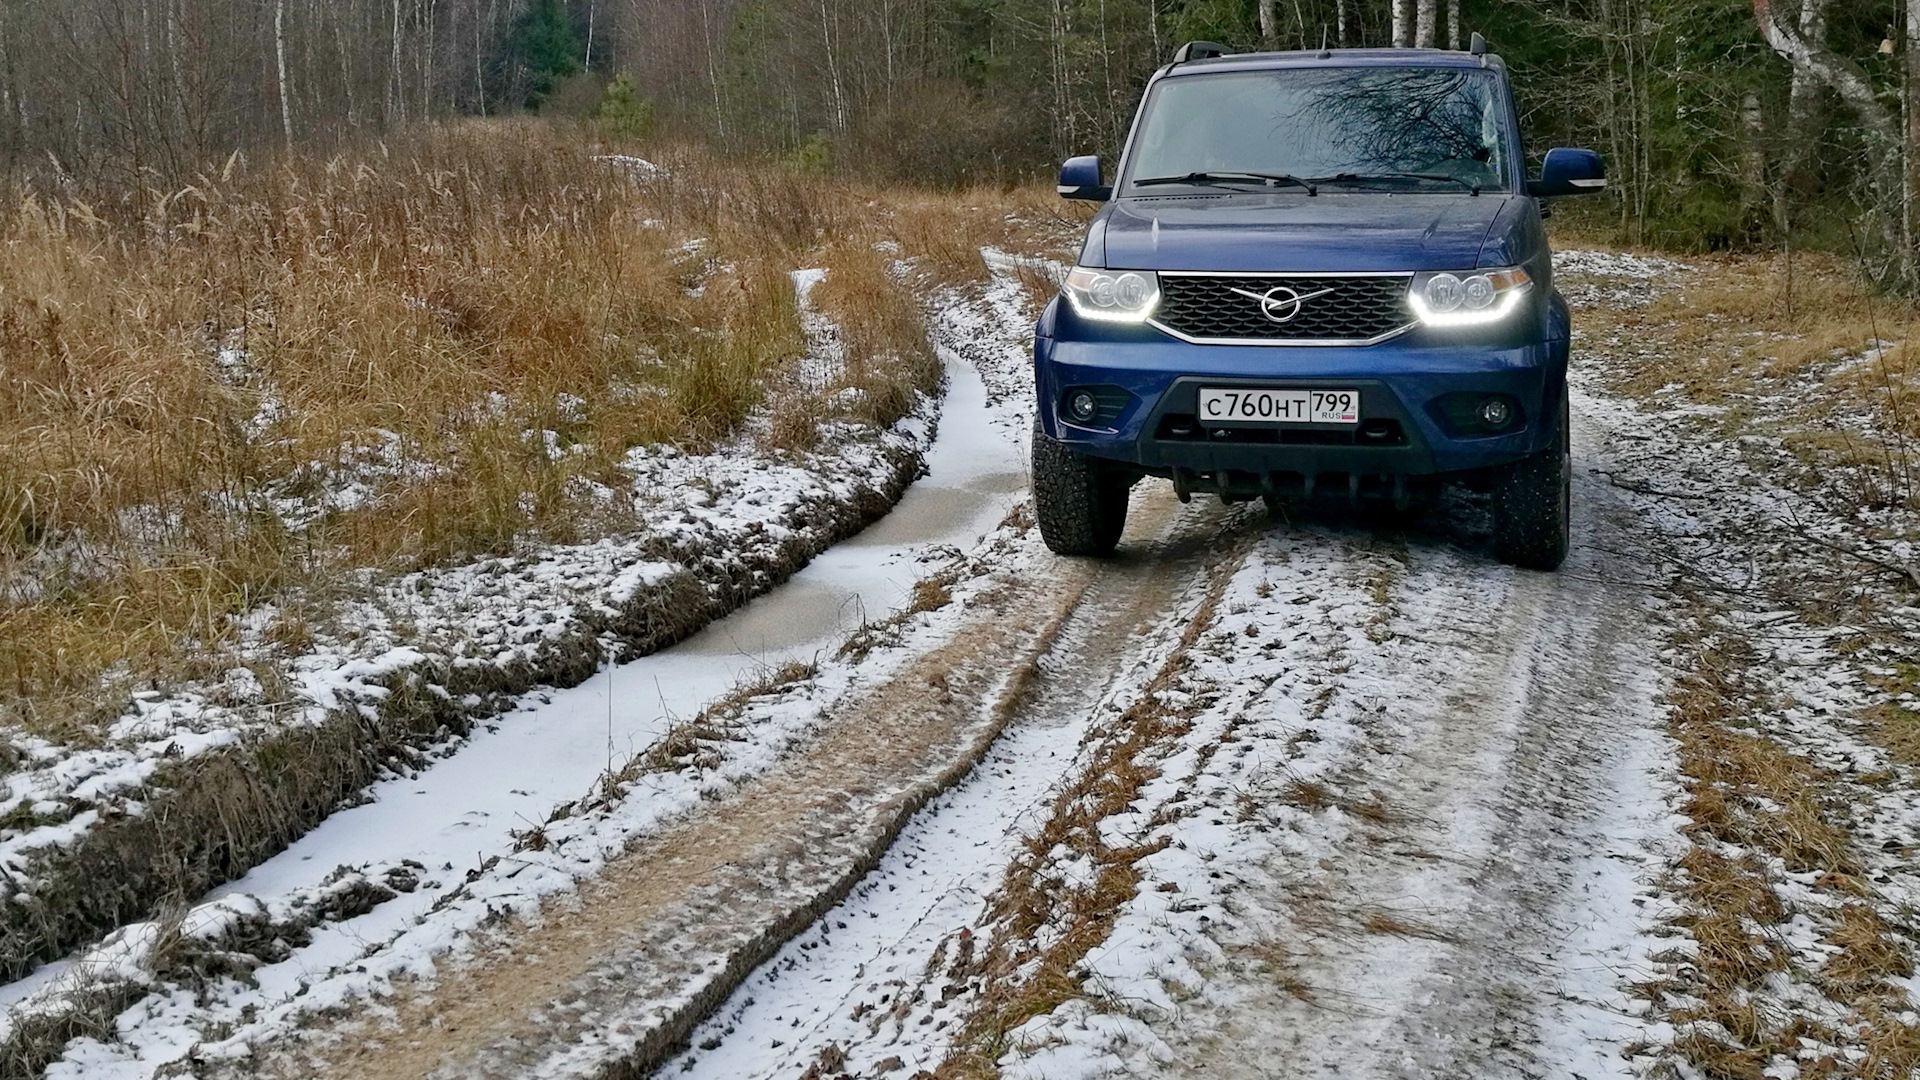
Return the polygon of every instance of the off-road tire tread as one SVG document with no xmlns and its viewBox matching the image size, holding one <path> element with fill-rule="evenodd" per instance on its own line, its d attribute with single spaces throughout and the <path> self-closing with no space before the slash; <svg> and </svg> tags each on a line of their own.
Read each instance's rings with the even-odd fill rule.
<svg viewBox="0 0 1920 1080">
<path fill-rule="evenodd" d="M 1032 439 L 1031 484 L 1036 519 L 1046 546 L 1057 554 L 1071 556 L 1106 556 L 1114 550 L 1124 529 L 1130 484 L 1097 460 L 1077 452 L 1044 434 L 1036 421 Z"/>
<path fill-rule="evenodd" d="M 1558 444 L 1555 448 L 1503 467 L 1496 475 L 1492 493 L 1493 549 L 1499 560 L 1526 569 L 1553 571 L 1563 563 L 1570 546 L 1569 504 L 1563 484 L 1570 483 L 1570 419 L 1563 390 Z"/>
</svg>

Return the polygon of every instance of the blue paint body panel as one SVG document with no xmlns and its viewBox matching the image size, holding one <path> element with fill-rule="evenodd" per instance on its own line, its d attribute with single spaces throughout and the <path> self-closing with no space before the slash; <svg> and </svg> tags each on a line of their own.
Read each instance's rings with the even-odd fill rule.
<svg viewBox="0 0 1920 1080">
<path fill-rule="evenodd" d="M 1497 79 L 1511 153 L 1501 192 L 1435 188 L 1380 190 L 1274 188 L 1126 194 L 1127 156 L 1115 175 L 1122 183 L 1088 226 L 1079 264 L 1097 269 L 1254 274 L 1375 274 L 1523 267 L 1535 284 L 1513 313 L 1495 326 L 1442 328 L 1423 324 L 1371 345 L 1199 344 L 1152 326 L 1088 321 L 1060 297 L 1047 308 L 1036 329 L 1034 356 L 1040 428 L 1080 452 L 1156 475 L 1184 475 L 1226 490 L 1228 474 L 1422 475 L 1467 472 L 1507 464 L 1557 446 L 1569 351 L 1569 310 L 1554 286 L 1540 202 L 1528 193 L 1520 131 L 1505 73 L 1497 59 L 1450 52 L 1395 49 L 1231 56 L 1164 67 L 1148 84 L 1222 71 L 1354 66 L 1488 69 Z M 1360 390 L 1362 425 L 1393 434 L 1372 445 L 1355 429 L 1286 434 L 1264 441 L 1191 432 L 1171 438 L 1167 425 L 1192 413 L 1200 386 Z M 1447 401 L 1481 401 L 1499 395 L 1517 409 L 1517 420 L 1496 434 L 1463 430 Z M 1070 423 L 1066 398 L 1089 387 L 1108 403 L 1095 423 Z"/>
</svg>

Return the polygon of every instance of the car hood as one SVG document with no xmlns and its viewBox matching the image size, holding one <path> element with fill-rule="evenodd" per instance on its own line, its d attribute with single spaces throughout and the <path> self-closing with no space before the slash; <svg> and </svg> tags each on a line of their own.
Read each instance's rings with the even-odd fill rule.
<svg viewBox="0 0 1920 1080">
<path fill-rule="evenodd" d="M 1289 194 L 1213 195 L 1118 200 L 1109 204 L 1090 226 L 1083 261 L 1112 268 L 1168 270 L 1344 272 L 1461 269 L 1476 267 L 1490 229 L 1512 196 L 1363 193 L 1322 195 Z"/>
</svg>

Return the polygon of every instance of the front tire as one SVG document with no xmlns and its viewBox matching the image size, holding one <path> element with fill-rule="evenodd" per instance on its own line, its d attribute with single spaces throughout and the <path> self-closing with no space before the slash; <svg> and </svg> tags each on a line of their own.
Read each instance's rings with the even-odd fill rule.
<svg viewBox="0 0 1920 1080">
<path fill-rule="evenodd" d="M 1124 529 L 1131 479 L 1046 435 L 1036 419 L 1032 440 L 1031 486 L 1036 518 L 1046 546 L 1057 554 L 1071 556 L 1103 556 L 1112 553 Z"/>
<path fill-rule="evenodd" d="M 1501 468 L 1496 474 L 1492 494 L 1493 548 L 1500 561 L 1524 568 L 1552 572 L 1562 564 L 1570 548 L 1570 417 L 1563 389 L 1558 439 L 1555 448 Z"/>
</svg>

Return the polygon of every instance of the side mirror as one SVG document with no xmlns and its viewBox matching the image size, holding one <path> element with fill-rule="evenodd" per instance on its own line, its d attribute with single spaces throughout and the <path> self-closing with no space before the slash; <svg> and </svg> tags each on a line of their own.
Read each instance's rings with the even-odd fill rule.
<svg viewBox="0 0 1920 1080">
<path fill-rule="evenodd" d="M 1058 180 L 1058 194 L 1064 198 L 1106 202 L 1112 196 L 1112 186 L 1101 184 L 1101 169 L 1100 160 L 1097 156 L 1087 155 L 1068 159 L 1060 168 Z"/>
<path fill-rule="evenodd" d="M 1548 152 L 1543 162 L 1540 178 L 1529 182 L 1528 192 L 1535 197 L 1552 197 L 1601 193 L 1606 186 L 1604 165 L 1600 155 L 1591 150 L 1570 148 L 1555 148 Z"/>
</svg>

